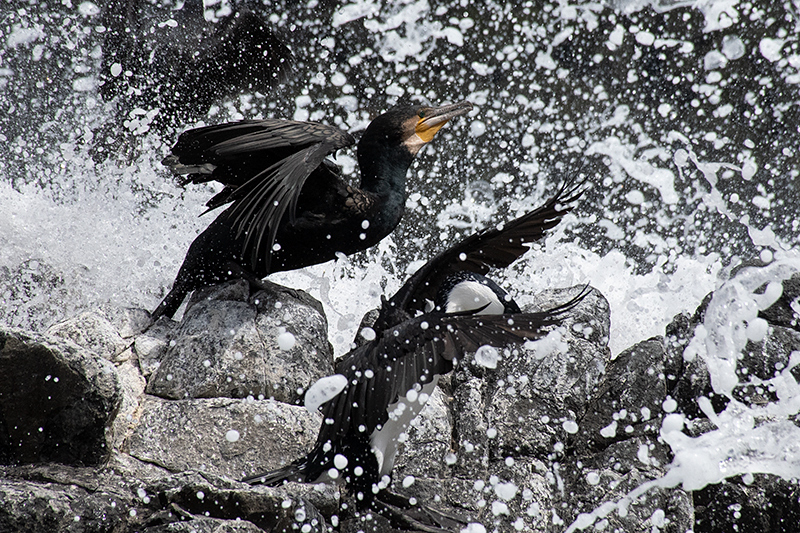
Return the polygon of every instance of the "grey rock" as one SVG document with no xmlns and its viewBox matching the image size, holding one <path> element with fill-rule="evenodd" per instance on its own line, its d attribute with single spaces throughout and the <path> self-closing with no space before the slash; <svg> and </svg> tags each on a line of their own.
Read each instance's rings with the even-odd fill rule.
<svg viewBox="0 0 800 533">
<path fill-rule="evenodd" d="M 177 522 L 173 522 L 145 528 L 142 533 L 263 533 L 264 530 L 249 521 L 241 521 L 204 517 L 191 517 L 190 520 Z"/>
<path fill-rule="evenodd" d="M 109 320 L 100 313 L 95 311 L 86 311 L 76 316 L 53 325 L 47 330 L 46 335 L 51 338 L 72 341 L 77 345 L 95 353 L 106 359 L 117 362 L 123 359 L 123 354 L 131 343 L 123 339 L 118 330 Z"/>
<path fill-rule="evenodd" d="M 331 485 L 287 484 L 277 488 L 247 486 L 234 480 L 283 465 L 306 453 L 316 439 L 320 418 L 286 402 L 298 401 L 302 389 L 319 376 L 333 372 L 319 303 L 297 290 L 275 288 L 249 296 L 246 284 L 231 283 L 195 293 L 180 324 L 164 318 L 139 335 L 146 311 L 99 309 L 52 326 L 46 339 L 13 331 L 0 336 L 0 414 L 19 424 L 4 400 L 27 407 L 25 434 L 7 432 L 6 442 L 15 434 L 22 446 L 0 446 L 4 462 L 53 461 L 104 465 L 98 469 L 55 464 L 4 467 L 0 472 L 0 531 L 232 531 L 322 531 L 336 521 L 340 531 L 395 531 L 386 519 L 371 512 L 354 512 L 352 496 Z M 581 512 L 589 512 L 664 474 L 671 459 L 670 449 L 658 441 L 664 399 L 674 397 L 687 417 L 686 432 L 694 437 L 714 427 L 696 407 L 698 395 L 709 395 L 715 408 L 724 408 L 726 400 L 713 396 L 703 360 L 684 361 L 683 351 L 703 318 L 705 303 L 692 315 L 678 315 L 661 336 L 640 342 L 611 360 L 608 348 L 609 312 L 606 300 L 593 290 L 546 342 L 502 351 L 497 369 L 481 367 L 470 354 L 441 382 L 421 415 L 411 425 L 401 445 L 393 477 L 393 489 L 424 504 L 500 532 L 564 530 Z M 593 524 L 606 530 L 717 531 L 753 524 L 762 530 L 780 530 L 800 517 L 796 487 L 770 475 L 732 480 L 688 494 L 680 489 L 655 489 L 629 504 L 626 514 L 610 513 Z M 769 379 L 787 366 L 791 352 L 800 349 L 800 336 L 786 313 L 778 314 L 761 343 L 749 343 L 740 363 L 740 378 Z M 85 447 L 85 433 L 70 426 L 71 443 L 52 446 L 33 430 L 43 425 L 29 415 L 47 396 L 73 389 L 85 392 L 60 398 L 56 421 L 94 397 L 107 398 L 102 416 L 91 420 L 93 446 Z M 530 310 L 541 310 L 566 302 L 579 288 L 550 291 L 535 297 Z M 775 400 L 771 390 L 742 384 L 733 391 L 739 401 L 758 404 Z M 277 335 L 290 330 L 297 340 L 292 350 L 278 350 Z M 75 447 L 91 460 L 63 459 L 67 446 Z M 168 399 L 148 394 L 156 385 L 172 389 Z M 52 368 L 50 381 L 30 371 Z M 191 398 L 203 391 L 212 398 Z M 278 399 L 256 399 L 260 394 Z"/>
<path fill-rule="evenodd" d="M 237 479 L 281 466 L 304 454 L 312 445 L 319 429 L 320 417 L 309 413 L 303 408 L 270 400 L 222 399 L 168 400 L 147 396 L 142 403 L 140 420 L 122 449 L 140 461 L 155 464 L 172 472 L 196 470 Z"/>
<path fill-rule="evenodd" d="M 115 450 L 120 449 L 125 441 L 131 434 L 139 422 L 141 405 L 143 399 L 146 382 L 138 366 L 129 360 L 117 365 L 117 374 L 120 387 L 121 399 L 120 405 L 107 433 L 110 445 Z"/>
<path fill-rule="evenodd" d="M 121 501 L 113 495 L 95 493 L 73 484 L 64 485 L 2 479 L 0 486 L 0 531 L 11 532 L 24 531 L 30 533 L 106 531 L 123 530 L 122 526 L 129 523 L 132 497 Z M 117 505 L 111 506 L 112 500 Z"/>
<path fill-rule="evenodd" d="M 338 506 L 338 495 L 334 489 L 324 486 L 314 487 L 293 485 L 275 488 L 267 487 L 253 487 L 205 473 L 184 473 L 163 478 L 142 488 L 143 493 L 152 495 L 150 500 L 157 500 L 164 514 L 180 514 L 183 519 L 190 518 L 192 522 L 199 520 L 198 526 L 204 527 L 202 520 L 205 516 L 227 520 L 217 527 L 230 527 L 230 521 L 239 519 L 247 521 L 265 531 L 299 531 L 306 525 L 309 532 L 321 532 L 326 530 L 326 522 L 312 501 L 316 501 L 328 509 Z"/>
<path fill-rule="evenodd" d="M 143 375 L 148 378 L 158 369 L 167 352 L 177 326 L 177 322 L 165 317 L 163 317 L 153 324 L 143 333 L 135 337 L 132 345 L 132 349 Z"/>
<path fill-rule="evenodd" d="M 338 494 L 331 487 L 253 487 L 220 477 L 192 472 L 163 476 L 147 482 L 116 473 L 111 469 L 39 466 L 7 469 L 0 478 L 0 531 L 24 531 L 28 533 L 135 531 L 190 531 L 180 524 L 189 524 L 201 531 L 297 531 L 307 524 L 312 532 L 325 531 L 326 522 L 313 502 L 317 502 L 327 510 L 338 508 Z"/>
<path fill-rule="evenodd" d="M 564 488 L 555 492 L 556 499 L 554 507 L 559 520 L 568 525 L 574 521 L 580 513 L 592 512 L 606 502 L 620 501 L 630 492 L 644 483 L 662 476 L 670 459 L 669 448 L 651 437 L 635 437 L 612 444 L 599 453 L 585 454 L 579 452 L 566 455 L 557 463 L 560 480 Z M 641 497 L 629 502 L 624 514 L 613 511 L 598 519 L 593 526 L 610 531 L 645 531 L 653 528 L 678 533 L 693 529 L 694 515 L 691 497 L 679 488 L 668 489 L 654 488 Z"/>
<path fill-rule="evenodd" d="M 109 453 L 106 429 L 121 402 L 117 371 L 113 364 L 69 342 L 54 343 L 40 337 L 11 330 L 0 332 L 0 464 L 14 464 L 49 461 L 71 464 L 95 465 L 101 462 Z"/>
<path fill-rule="evenodd" d="M 453 417 L 448 406 L 449 401 L 440 385 L 434 391 L 419 416 L 412 421 L 407 432 L 407 440 L 398 447 L 398 459 L 395 464 L 393 475 L 394 480 L 401 482 L 408 476 L 432 476 L 438 478 L 447 477 L 450 473 L 450 467 L 448 461 L 452 448 L 452 439 Z M 405 442 L 412 443 L 406 447 Z"/>
<path fill-rule="evenodd" d="M 455 440 L 455 453 L 457 461 L 456 472 L 463 477 L 475 479 L 483 476 L 488 470 L 489 455 L 487 430 L 489 425 L 485 418 L 486 404 L 485 382 L 481 379 L 470 375 L 467 370 L 458 369 L 453 379 L 455 385 L 454 396 L 454 424 L 453 433 Z"/>
<path fill-rule="evenodd" d="M 82 533 L 89 532 L 128 531 L 136 530 L 152 513 L 136 495 L 135 481 L 130 481 L 109 471 L 85 467 L 81 468 L 50 464 L 10 468 L 0 471 L 0 531 L 33 533 L 68 532 Z"/>
<path fill-rule="evenodd" d="M 800 488 L 795 481 L 782 479 L 771 475 L 757 474 L 745 482 L 741 477 L 730 479 L 718 484 L 710 485 L 692 494 L 693 500 L 696 507 L 696 520 L 694 531 L 701 533 L 707 533 L 719 531 L 746 531 L 783 532 L 796 531 L 800 520 Z"/>
<path fill-rule="evenodd" d="M 492 459 L 534 454 L 547 455 L 555 442 L 564 440 L 569 427 L 584 415 L 589 400 L 600 383 L 608 357 L 606 321 L 603 317 L 608 315 L 608 303 L 595 289 L 567 316 L 561 325 L 546 338 L 529 347 L 506 349 L 496 371 L 485 370 L 483 378 L 486 432 L 479 441 L 484 448 L 491 449 Z M 544 295 L 544 308 L 569 300 L 582 288 L 577 288 L 554 291 Z M 474 372 L 476 366 L 467 362 L 465 366 Z"/>
<path fill-rule="evenodd" d="M 158 369 L 153 372 L 148 384 L 148 393 L 170 399 L 225 397 L 242 398 L 249 396 L 270 398 L 289 403 L 299 402 L 305 389 L 319 378 L 333 373 L 332 349 L 327 340 L 327 323 L 323 314 L 296 290 L 262 290 L 250 298 L 247 283 L 235 281 L 201 291 L 194 295 L 164 354 Z M 285 332 L 294 336 L 294 345 L 287 349 L 281 349 L 277 338 Z"/>
<path fill-rule="evenodd" d="M 662 405 L 666 398 L 665 358 L 666 354 L 663 339 L 659 337 L 644 341 L 624 351 L 607 364 L 605 373 L 595 395 L 588 403 L 588 410 L 578 421 L 579 432 L 568 440 L 574 449 L 589 448 L 600 449 L 614 442 L 642 435 L 658 436 L 663 416 Z"/>
<path fill-rule="evenodd" d="M 701 314 L 699 310 L 692 319 L 686 315 L 677 315 L 667 329 L 666 345 L 667 349 L 667 359 L 665 367 L 668 393 L 678 402 L 678 411 L 685 414 L 690 418 L 705 418 L 697 403 L 697 398 L 703 396 L 709 398 L 716 412 L 724 410 L 728 402 L 726 397 L 718 395 L 713 390 L 708 370 L 704 361 L 700 358 L 695 358 L 690 361 L 683 360 L 683 351 L 693 336 L 695 328 L 701 322 Z M 733 397 L 747 404 L 762 404 L 775 399 L 774 393 L 764 388 L 747 384 L 751 376 L 763 380 L 770 379 L 788 366 L 792 352 L 800 349 L 800 333 L 793 328 L 770 324 L 764 339 L 758 342 L 748 341 L 736 369 L 740 384 L 733 389 Z M 800 380 L 800 368 L 796 367 L 790 370 L 795 379 Z"/>
<path fill-rule="evenodd" d="M 767 320 L 770 324 L 800 331 L 800 316 L 796 313 L 792 307 L 792 303 L 796 301 L 800 295 L 800 273 L 796 273 L 790 278 L 783 281 L 782 286 L 783 289 L 781 297 L 772 305 L 763 311 L 759 312 L 759 316 Z"/>
</svg>

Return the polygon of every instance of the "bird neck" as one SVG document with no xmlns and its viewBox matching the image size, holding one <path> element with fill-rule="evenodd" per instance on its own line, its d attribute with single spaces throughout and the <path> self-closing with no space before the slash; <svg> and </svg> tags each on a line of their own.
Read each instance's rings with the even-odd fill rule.
<svg viewBox="0 0 800 533">
<path fill-rule="evenodd" d="M 389 146 L 370 136 L 361 138 L 358 147 L 357 154 L 361 175 L 360 189 L 375 193 L 385 201 L 405 203 L 405 184 L 407 172 L 414 157 L 405 146 Z"/>
</svg>

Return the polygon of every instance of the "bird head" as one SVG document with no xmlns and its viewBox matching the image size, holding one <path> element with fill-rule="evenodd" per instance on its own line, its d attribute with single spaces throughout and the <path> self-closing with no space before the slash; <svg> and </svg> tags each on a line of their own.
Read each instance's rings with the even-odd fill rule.
<svg viewBox="0 0 800 533">
<path fill-rule="evenodd" d="M 458 116 L 468 113 L 473 107 L 470 102 L 465 101 L 457 103 L 436 107 L 420 105 L 398 104 L 372 121 L 361 139 L 368 138 L 389 145 L 405 146 L 412 155 L 416 155 L 425 144 L 431 141 L 437 132 L 450 120 Z"/>
</svg>

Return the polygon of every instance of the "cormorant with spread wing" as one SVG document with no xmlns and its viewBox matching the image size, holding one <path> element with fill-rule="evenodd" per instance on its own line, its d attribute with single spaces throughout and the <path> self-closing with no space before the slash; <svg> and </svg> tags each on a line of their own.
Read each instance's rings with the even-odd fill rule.
<svg viewBox="0 0 800 533">
<path fill-rule="evenodd" d="M 358 143 L 357 156 L 362 175 L 358 189 L 344 180 L 339 167 L 326 157 L 356 142 L 351 135 L 337 128 L 321 124 L 273 119 L 243 121 L 188 130 L 181 135 L 164 163 L 177 173 L 187 175 L 182 183 L 220 181 L 225 187 L 206 204 L 209 210 L 231 203 L 191 245 L 171 290 L 151 315 L 154 320 L 163 315 L 172 317 L 190 291 L 231 279 L 244 278 L 257 288 L 268 273 L 296 269 L 334 259 L 339 252 L 349 255 L 375 245 L 395 228 L 402 217 L 406 199 L 405 182 L 408 169 L 417 153 L 450 119 L 465 114 L 473 108 L 469 101 L 440 107 L 416 105 L 397 105 L 371 122 Z"/>
<path fill-rule="evenodd" d="M 336 366 L 337 375 L 322 378 L 306 393 L 306 408 L 321 408 L 324 419 L 315 445 L 309 454 L 280 469 L 247 478 L 245 482 L 275 485 L 285 481 L 316 482 L 343 481 L 362 503 L 389 517 L 397 526 L 432 531 L 463 525 L 459 518 L 422 506 L 412 508 L 405 499 L 387 490 L 397 450 L 399 436 L 422 409 L 441 375 L 453 369 L 455 360 L 485 345 L 500 347 L 543 337 L 547 326 L 554 325 L 587 294 L 587 289 L 563 304 L 542 312 L 523 312 L 504 290 L 483 275 L 493 268 L 505 268 L 530 249 L 524 244 L 537 241 L 568 212 L 582 191 L 565 186 L 541 207 L 498 228 L 478 232 L 439 254 L 418 270 L 391 299 L 384 301 L 373 326 L 376 336 L 351 351 Z M 435 307 L 426 312 L 432 300 Z"/>
</svg>

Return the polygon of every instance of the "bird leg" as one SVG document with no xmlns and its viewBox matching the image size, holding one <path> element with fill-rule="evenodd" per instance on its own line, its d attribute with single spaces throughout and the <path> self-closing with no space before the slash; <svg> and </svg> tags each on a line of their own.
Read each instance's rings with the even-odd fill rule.
<svg viewBox="0 0 800 533">
<path fill-rule="evenodd" d="M 296 299 L 304 301 L 304 299 L 299 291 L 269 281 L 265 279 L 258 278 L 255 274 L 232 261 L 226 265 L 231 274 L 231 279 L 241 278 L 248 282 L 250 286 L 251 294 L 260 290 L 265 290 L 271 292 L 285 293 Z"/>
<path fill-rule="evenodd" d="M 402 529 L 420 531 L 428 533 L 441 533 L 459 531 L 467 525 L 468 521 L 466 517 L 435 509 L 418 503 L 412 504 L 409 498 L 384 489 L 378 493 L 372 503 L 372 507 L 391 522 L 392 526 Z"/>
</svg>

